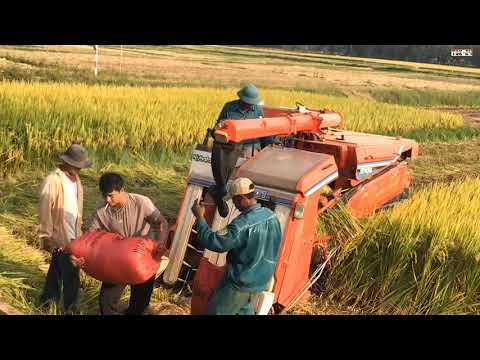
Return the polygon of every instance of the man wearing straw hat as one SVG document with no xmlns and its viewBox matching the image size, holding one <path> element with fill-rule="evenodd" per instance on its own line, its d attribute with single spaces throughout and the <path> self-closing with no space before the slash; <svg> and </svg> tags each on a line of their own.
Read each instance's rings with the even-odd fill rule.
<svg viewBox="0 0 480 360">
<path fill-rule="evenodd" d="M 239 99 L 232 101 L 226 103 L 223 108 L 217 120 L 216 125 L 218 125 L 222 120 L 229 119 L 235 120 L 242 119 L 254 119 L 263 117 L 263 109 L 262 107 L 263 103 L 258 90 L 253 84 L 248 84 L 237 92 Z M 265 137 L 257 139 L 251 139 L 243 141 L 242 144 L 243 157 L 248 158 L 252 156 L 262 148 L 270 144 L 274 141 L 274 136 L 269 137 Z"/>
<path fill-rule="evenodd" d="M 198 239 L 201 245 L 212 251 L 221 252 L 227 252 L 227 266 L 224 277 L 210 299 L 208 305 L 208 314 L 214 315 L 253 315 L 255 303 L 259 294 L 265 290 L 274 273 L 281 241 L 281 229 L 279 221 L 274 212 L 258 204 L 254 196 L 255 186 L 249 178 L 237 178 L 230 186 L 229 192 L 235 207 L 242 213 L 226 227 L 214 233 L 204 219 L 205 207 L 196 201 L 192 207 L 192 211 L 197 220 Z"/>
<path fill-rule="evenodd" d="M 79 176 L 80 170 L 91 166 L 87 151 L 80 145 L 72 144 L 66 151 L 59 156 L 60 163 L 57 168 L 53 171 L 43 180 L 40 190 L 39 215 L 39 236 L 41 248 L 51 253 L 51 260 L 44 287 L 40 299 L 40 304 L 45 307 L 50 300 L 59 301 L 63 286 L 64 314 L 73 314 L 78 313 L 77 300 L 80 282 L 79 269 L 71 263 L 69 254 L 63 252 L 62 248 L 72 240 L 81 235 L 81 231 L 83 207 L 83 188 Z"/>
</svg>

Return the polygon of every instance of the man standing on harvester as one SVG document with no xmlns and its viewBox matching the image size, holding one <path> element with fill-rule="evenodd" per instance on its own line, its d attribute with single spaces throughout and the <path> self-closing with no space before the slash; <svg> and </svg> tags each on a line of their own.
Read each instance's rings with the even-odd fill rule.
<svg viewBox="0 0 480 360">
<path fill-rule="evenodd" d="M 222 146 L 214 143 L 212 151 L 212 167 L 216 167 L 220 166 L 219 170 L 222 174 L 216 181 L 216 185 L 209 190 L 210 195 L 214 198 L 219 213 L 222 217 L 226 217 L 228 213 L 228 208 L 223 199 L 227 193 L 225 179 L 229 178 L 228 174 L 224 173 L 225 171 L 220 164 L 228 163 L 230 160 L 235 161 L 239 156 L 247 159 L 252 157 L 262 149 L 275 141 L 275 136 L 265 137 L 245 140 L 239 144 L 239 149 L 230 149 L 226 151 Z M 262 118 L 264 114 L 262 106 L 263 102 L 256 87 L 252 84 L 248 84 L 237 92 L 239 99 L 228 102 L 224 105 L 215 125 L 216 128 L 223 120 L 230 119 L 234 120 Z M 210 129 L 209 134 L 211 135 Z"/>
<path fill-rule="evenodd" d="M 274 212 L 258 204 L 254 196 L 255 186 L 249 178 L 238 178 L 231 185 L 229 192 L 236 207 L 242 213 L 225 228 L 214 233 L 204 219 L 205 208 L 196 201 L 192 207 L 192 211 L 197 220 L 198 239 L 202 246 L 212 251 L 219 252 L 227 252 L 227 266 L 224 277 L 210 299 L 208 305 L 208 314 L 215 315 L 253 315 L 256 301 L 259 294 L 265 290 L 274 273 L 281 241 L 281 229 L 279 221 Z"/>
<path fill-rule="evenodd" d="M 262 101 L 257 88 L 252 84 L 248 84 L 237 92 L 239 99 L 232 101 L 226 103 L 223 108 L 216 123 L 217 126 L 222 120 L 229 119 L 235 120 L 242 119 L 254 119 L 263 117 Z M 242 156 L 246 158 L 250 158 L 257 152 L 274 141 L 274 136 L 269 137 L 265 137 L 257 139 L 249 139 L 242 142 Z"/>
</svg>

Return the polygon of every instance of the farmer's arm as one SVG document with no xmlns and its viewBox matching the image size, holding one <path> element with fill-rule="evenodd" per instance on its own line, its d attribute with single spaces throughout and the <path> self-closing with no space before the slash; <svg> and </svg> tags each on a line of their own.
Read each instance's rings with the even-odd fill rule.
<svg viewBox="0 0 480 360">
<path fill-rule="evenodd" d="M 142 214 L 149 214 L 145 217 L 145 221 L 151 225 L 154 235 L 154 239 L 158 241 L 161 244 L 165 246 L 167 241 L 168 233 L 168 222 L 158 209 L 148 197 L 144 197 L 142 203 Z"/>
<path fill-rule="evenodd" d="M 201 245 L 208 249 L 212 251 L 221 252 L 225 252 L 230 250 L 238 246 L 240 236 L 239 235 L 239 228 L 233 223 L 222 229 L 216 232 L 212 231 L 202 216 L 197 219 L 197 225 L 198 239 Z"/>
<path fill-rule="evenodd" d="M 225 104 L 222 109 L 215 124 L 215 126 L 217 125 L 223 120 L 227 118 L 228 118 L 228 108 L 226 104 Z"/>
<path fill-rule="evenodd" d="M 52 183 L 52 179 L 48 176 L 43 182 L 40 189 L 39 214 L 39 233 L 40 245 L 43 250 L 51 251 L 52 244 L 53 226 L 52 210 L 54 193 L 54 187 Z"/>
<path fill-rule="evenodd" d="M 155 208 L 151 215 L 150 215 L 145 219 L 151 226 L 155 234 L 155 240 L 165 244 L 168 234 L 168 222 L 158 209 Z"/>
<path fill-rule="evenodd" d="M 225 252 L 237 246 L 239 242 L 239 232 L 240 232 L 235 220 L 228 226 L 216 232 L 212 231 L 206 222 L 204 217 L 205 213 L 205 208 L 203 204 L 196 199 L 191 209 L 191 210 L 197 221 L 197 230 L 198 234 L 197 237 L 203 246 L 212 251 L 221 252 Z"/>
</svg>

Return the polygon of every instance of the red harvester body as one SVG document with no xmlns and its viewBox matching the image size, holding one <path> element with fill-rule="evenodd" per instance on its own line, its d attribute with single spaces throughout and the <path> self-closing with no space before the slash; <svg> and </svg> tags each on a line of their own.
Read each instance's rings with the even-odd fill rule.
<svg viewBox="0 0 480 360">
<path fill-rule="evenodd" d="M 256 185 L 256 198 L 262 205 L 270 207 L 278 216 L 282 229 L 282 242 L 274 276 L 260 297 L 256 310 L 258 314 L 277 313 L 288 307 L 305 292 L 304 300 L 309 295 L 305 288 L 309 281 L 312 262 L 312 254 L 316 245 L 324 247 L 329 234 L 315 234 L 317 216 L 341 200 L 345 201 L 354 216 L 361 217 L 368 215 L 400 196 L 412 181 L 405 160 L 409 158 L 414 159 L 418 156 L 418 144 L 413 140 L 347 131 L 337 129 L 345 122 L 340 114 L 329 110 L 289 109 L 264 107 L 264 118 L 245 120 L 226 120 L 218 125 L 213 134 L 217 143 L 239 143 L 245 140 L 269 136 L 279 136 L 289 140 L 281 146 L 273 145 L 266 147 L 249 159 L 240 158 L 236 163 L 234 173 L 230 181 L 237 177 L 249 177 Z M 197 145 L 192 156 L 192 163 L 185 193 L 175 225 L 171 231 L 170 262 L 163 276 L 164 282 L 172 285 L 178 282 L 193 286 L 192 314 L 205 314 L 209 298 L 222 276 L 226 261 L 226 254 L 219 254 L 202 248 L 196 239 L 196 233 L 193 228 L 194 218 L 190 209 L 195 200 L 206 196 L 207 189 L 215 184 L 211 164 L 211 149 L 207 146 Z M 207 221 L 215 231 L 229 224 L 238 214 L 232 203 L 228 203 L 230 212 L 227 218 L 222 218 L 211 201 L 207 213 Z"/>
</svg>

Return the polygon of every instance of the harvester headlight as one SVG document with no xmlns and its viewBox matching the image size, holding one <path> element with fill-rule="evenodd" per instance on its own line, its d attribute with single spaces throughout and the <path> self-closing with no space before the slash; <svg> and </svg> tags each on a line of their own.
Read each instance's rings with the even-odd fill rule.
<svg viewBox="0 0 480 360">
<path fill-rule="evenodd" d="M 303 219 L 304 215 L 304 204 L 297 203 L 295 207 L 294 216 L 295 219 Z"/>
</svg>

